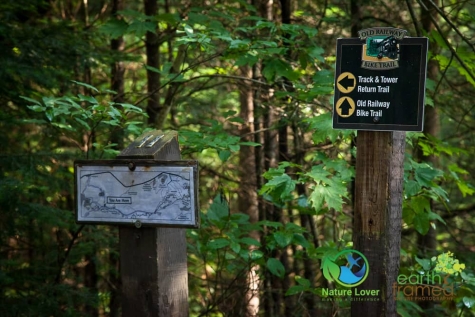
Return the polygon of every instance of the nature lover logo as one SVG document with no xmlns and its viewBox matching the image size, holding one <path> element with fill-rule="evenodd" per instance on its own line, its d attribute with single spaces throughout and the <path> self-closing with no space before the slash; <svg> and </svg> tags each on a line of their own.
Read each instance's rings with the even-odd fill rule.
<svg viewBox="0 0 475 317">
<path fill-rule="evenodd" d="M 327 288 L 322 288 L 322 292 L 323 300 L 333 300 L 340 301 L 344 300 L 357 301 L 379 301 L 380 290 L 368 289 L 359 290 L 357 286 L 364 282 L 369 273 L 369 264 L 367 259 L 361 252 L 350 249 L 341 251 L 332 257 L 325 257 L 322 263 L 323 275 L 328 281 L 333 282 L 333 281 L 341 286 L 333 289 Z"/>
<path fill-rule="evenodd" d="M 360 285 L 367 278 L 369 271 L 369 267 L 367 259 L 361 252 L 349 249 L 351 250 L 344 250 L 338 253 L 335 257 L 331 258 L 328 257 L 323 260 L 323 276 L 329 281 L 333 281 L 345 287 L 354 287 Z"/>
</svg>

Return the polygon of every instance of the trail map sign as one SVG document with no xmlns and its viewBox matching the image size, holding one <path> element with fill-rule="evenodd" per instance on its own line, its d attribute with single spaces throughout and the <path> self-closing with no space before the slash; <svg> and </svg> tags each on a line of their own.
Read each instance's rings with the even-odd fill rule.
<svg viewBox="0 0 475 317">
<path fill-rule="evenodd" d="M 423 131 L 423 124 L 428 38 L 406 37 L 407 31 L 394 28 L 373 28 L 359 31 L 359 38 L 337 39 L 335 86 L 333 117 L 333 129 L 348 129 L 386 131 Z"/>
<path fill-rule="evenodd" d="M 198 218 L 197 213 L 197 161 L 110 160 L 98 161 L 75 161 L 75 168 L 77 223 L 101 223 L 116 224 L 133 223 L 139 226 L 143 225 L 190 227 L 197 227 Z"/>
</svg>

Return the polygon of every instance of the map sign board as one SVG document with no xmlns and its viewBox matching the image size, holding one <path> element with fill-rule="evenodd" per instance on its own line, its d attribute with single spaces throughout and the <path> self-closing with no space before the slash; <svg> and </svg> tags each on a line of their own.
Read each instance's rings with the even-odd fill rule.
<svg viewBox="0 0 475 317">
<path fill-rule="evenodd" d="M 407 37 L 405 30 L 390 28 L 373 28 L 359 31 L 360 38 L 337 39 L 334 105 L 333 110 L 333 128 L 340 129 L 374 130 L 379 131 L 422 131 L 424 112 L 428 38 Z"/>
<path fill-rule="evenodd" d="M 198 199 L 198 165 L 197 161 L 115 160 L 93 161 L 89 160 L 75 161 L 76 213 L 78 223 L 134 224 L 138 227 L 143 225 L 152 226 L 185 227 L 198 227 L 199 222 Z"/>
</svg>

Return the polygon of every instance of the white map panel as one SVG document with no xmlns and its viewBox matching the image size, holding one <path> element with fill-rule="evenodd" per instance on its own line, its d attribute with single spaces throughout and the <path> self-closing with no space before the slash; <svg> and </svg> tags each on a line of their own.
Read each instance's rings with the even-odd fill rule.
<svg viewBox="0 0 475 317">
<path fill-rule="evenodd" d="M 130 171 L 127 165 L 110 166 L 106 165 L 89 166 L 85 165 L 76 165 L 77 218 L 78 222 L 119 223 L 133 223 L 165 225 L 196 226 L 196 204 L 194 170 L 193 166 L 136 166 L 134 171 Z"/>
</svg>

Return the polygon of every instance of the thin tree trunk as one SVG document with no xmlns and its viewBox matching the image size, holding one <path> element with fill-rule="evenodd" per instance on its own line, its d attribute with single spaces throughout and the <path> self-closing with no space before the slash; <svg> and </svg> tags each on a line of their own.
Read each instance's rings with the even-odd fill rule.
<svg viewBox="0 0 475 317">
<path fill-rule="evenodd" d="M 149 117 L 148 120 L 149 125 L 155 126 L 157 122 L 157 118 L 161 108 L 160 99 L 160 75 L 157 71 L 147 70 L 147 93 L 149 97 L 147 101 L 147 113 Z M 157 69 L 160 67 L 160 58 L 159 49 L 160 45 L 159 40 L 158 30 L 154 32 L 147 31 L 146 35 L 145 43 L 146 49 L 147 65 Z M 154 16 L 158 14 L 158 4 L 157 0 L 144 0 L 144 10 L 146 15 L 150 16 Z"/>
<path fill-rule="evenodd" d="M 255 119 L 263 123 L 260 127 L 265 131 L 262 135 L 262 141 L 263 147 L 257 150 L 256 161 L 259 165 L 256 166 L 259 189 L 262 182 L 260 175 L 271 167 L 277 167 L 279 155 L 278 133 L 274 128 L 278 119 L 274 109 L 270 105 L 270 100 L 273 94 L 272 90 L 264 89 L 260 89 L 257 94 L 256 102 L 260 107 L 255 107 Z M 279 316 L 284 312 L 280 311 L 284 304 L 282 289 L 282 281 L 274 276 L 269 271 L 265 271 L 265 278 L 263 288 L 263 295 L 261 298 L 261 306 L 264 307 L 264 316 L 274 317 Z M 259 209 L 261 220 L 280 221 L 280 209 L 268 202 L 262 200 L 262 204 Z M 273 12 L 273 0 L 251 0 L 251 2 L 258 10 L 261 17 L 270 21 L 274 21 Z M 255 69 L 255 73 L 256 79 L 262 79 L 261 73 L 262 63 L 257 63 Z M 270 255 L 279 259 L 281 255 L 273 251 Z M 265 239 L 262 240 L 263 247 L 265 247 Z M 258 140 L 261 136 L 256 136 Z"/>
<path fill-rule="evenodd" d="M 278 165 L 278 133 L 275 129 L 275 124 L 277 120 L 277 116 L 274 109 L 267 104 L 266 107 L 264 117 L 264 129 L 267 129 L 264 133 L 264 164 L 265 170 Z M 266 292 L 271 295 L 266 298 L 271 301 L 267 311 L 266 309 L 266 316 L 280 316 L 282 312 L 281 310 L 284 306 L 282 291 L 282 283 L 281 279 L 272 276 L 270 272 L 267 272 L 266 281 L 267 283 Z M 265 219 L 270 221 L 281 222 L 281 209 L 274 205 L 268 202 L 264 207 L 265 213 Z M 271 254 L 272 257 L 280 258 L 280 254 L 275 250 Z"/>
<path fill-rule="evenodd" d="M 426 235 L 417 234 L 417 238 L 418 256 L 422 258 L 431 257 L 437 248 L 436 231 L 431 225 Z M 440 121 L 438 109 L 435 107 L 427 106 L 425 107 L 424 128 L 424 133 L 431 136 L 438 137 L 440 130 Z M 430 15 L 436 15 L 435 10 L 429 12 L 423 9 L 421 12 L 421 24 L 424 31 L 430 33 L 434 28 Z M 437 61 L 433 60 L 428 61 L 427 77 L 435 81 L 439 71 Z M 415 156 L 420 160 L 428 162 L 436 168 L 439 164 L 439 159 L 434 155 L 423 157 L 422 150 L 418 148 Z M 433 302 L 427 301 L 417 303 L 425 310 L 428 310 L 434 306 Z M 430 49 L 435 55 L 438 49 L 437 43 L 433 42 L 430 46 Z M 426 5 L 426 7 L 431 8 L 427 0 L 422 0 Z M 432 199 L 430 202 L 431 210 L 434 206 L 434 202 Z M 438 4 L 439 0 L 432 0 L 437 6 Z"/>
<path fill-rule="evenodd" d="M 111 65 L 111 90 L 116 92 L 112 100 L 116 103 L 124 103 L 124 81 L 125 67 L 123 61 L 114 61 Z M 117 53 L 118 56 L 123 51 L 125 46 L 124 38 L 122 36 L 111 40 L 110 46 L 113 53 Z M 116 149 L 119 150 L 123 149 L 124 146 L 123 141 L 123 131 L 114 131 L 111 137 L 111 141 L 113 144 L 117 144 Z M 112 0 L 112 5 L 111 14 L 117 18 L 121 20 L 121 17 L 117 15 L 120 10 L 123 10 L 124 6 L 123 0 Z"/>
<path fill-rule="evenodd" d="M 110 266 L 109 273 L 109 277 L 110 285 L 108 286 L 110 294 L 110 299 L 109 308 L 110 310 L 109 317 L 118 317 L 120 312 L 120 298 L 121 282 L 119 274 L 119 258 L 117 255 L 119 248 L 118 243 L 115 247 L 116 252 L 109 252 L 109 262 Z M 113 97 L 113 101 L 116 103 L 124 103 L 124 81 L 125 67 L 123 62 L 119 60 L 112 63 L 111 66 L 111 90 L 117 92 Z M 115 39 L 112 39 L 110 45 L 112 52 L 118 55 L 124 50 L 125 44 L 124 38 L 121 36 Z M 118 131 L 114 131 L 111 136 L 111 142 L 118 145 L 114 146 L 116 150 L 122 150 L 124 146 L 123 130 Z M 124 0 L 112 0 L 111 14 L 118 19 L 122 19 L 118 16 L 118 12 L 124 9 Z"/>
<path fill-rule="evenodd" d="M 424 130 L 425 134 L 437 137 L 440 131 L 440 121 L 438 109 L 434 107 L 429 106 L 425 107 Z M 435 251 L 436 245 L 435 231 L 431 226 L 429 231 L 425 236 L 418 234 L 418 245 L 420 256 L 429 256 L 431 252 Z M 422 9 L 421 14 L 421 21 L 422 27 L 428 34 L 435 28 L 429 15 L 436 15 L 435 9 L 432 13 Z M 429 79 L 436 80 L 438 72 L 438 66 L 437 61 L 433 60 L 428 61 L 427 76 Z M 434 155 L 430 155 L 424 158 L 420 149 L 416 155 L 420 160 L 424 160 L 430 163 L 436 167 L 439 163 L 438 158 Z M 430 50 L 435 53 L 438 50 L 437 43 L 431 43 Z M 432 0 L 436 5 L 438 5 L 438 0 Z M 428 0 L 425 0 L 427 7 L 432 7 L 427 4 Z M 433 204 L 431 200 L 431 208 Z"/>
<path fill-rule="evenodd" d="M 241 183 L 238 201 L 239 211 L 249 215 L 251 224 L 259 221 L 259 213 L 257 201 L 257 182 L 255 154 L 254 147 L 248 146 L 242 146 L 239 153 L 240 163 Z M 247 81 L 241 84 L 240 95 L 240 117 L 245 121 L 240 131 L 241 136 L 246 136 L 242 141 L 253 141 L 252 133 L 254 126 L 254 110 L 253 89 L 251 84 Z M 246 312 L 245 316 L 256 316 L 259 310 L 259 278 L 257 274 L 259 267 L 251 267 L 248 273 L 247 284 L 245 299 Z M 241 68 L 243 77 L 248 78 L 253 78 L 252 68 L 246 66 Z M 257 231 L 250 233 L 255 240 L 260 240 L 260 235 Z"/>
<path fill-rule="evenodd" d="M 292 124 L 294 140 L 295 162 L 300 165 L 304 165 L 304 143 L 303 136 L 297 124 Z M 315 272 L 319 270 L 318 265 L 305 254 L 303 260 L 304 277 L 309 280 L 311 286 L 315 287 Z M 311 238 L 312 226 L 310 219 L 313 215 L 301 213 L 299 215 L 301 226 L 310 232 L 306 235 L 306 239 L 315 241 L 315 248 L 319 247 L 318 241 L 316 236 L 312 237 Z M 306 313 L 310 316 L 316 316 L 318 312 L 316 307 L 315 296 L 306 294 L 304 298 Z M 307 196 L 306 190 L 304 184 L 297 184 L 296 188 L 299 196 Z"/>
</svg>

